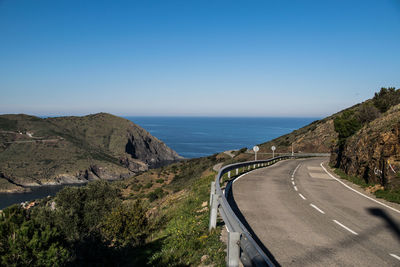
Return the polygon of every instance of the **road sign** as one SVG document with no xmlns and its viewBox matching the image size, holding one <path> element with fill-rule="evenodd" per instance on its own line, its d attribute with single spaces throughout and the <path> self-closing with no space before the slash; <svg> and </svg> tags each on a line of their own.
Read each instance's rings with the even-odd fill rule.
<svg viewBox="0 0 400 267">
<path fill-rule="evenodd" d="M 254 146 L 253 149 L 253 150 L 255 153 L 255 160 L 257 160 L 257 152 L 259 151 L 259 147 L 258 146 Z"/>
<path fill-rule="evenodd" d="M 272 146 L 271 149 L 273 153 L 273 156 L 272 156 L 274 159 L 274 152 L 276 149 L 276 147 L 274 146 Z"/>
</svg>

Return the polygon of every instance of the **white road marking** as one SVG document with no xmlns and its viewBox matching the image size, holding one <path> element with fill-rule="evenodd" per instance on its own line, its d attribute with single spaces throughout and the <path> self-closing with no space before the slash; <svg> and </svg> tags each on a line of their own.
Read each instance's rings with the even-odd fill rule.
<svg viewBox="0 0 400 267">
<path fill-rule="evenodd" d="M 333 220 L 334 222 L 348 231 L 355 235 L 358 235 L 358 233 L 357 233 L 344 225 L 336 220 Z"/>
<path fill-rule="evenodd" d="M 303 200 L 307 200 L 306 199 L 300 192 L 299 195 Z"/>
<path fill-rule="evenodd" d="M 302 164 L 299 164 L 295 169 L 292 175 L 293 178 L 297 170 L 300 166 Z"/>
<path fill-rule="evenodd" d="M 232 182 L 233 184 L 238 180 L 244 176 L 251 173 L 252 172 L 257 170 L 251 170 L 253 171 L 249 171 L 243 174 L 238 177 Z"/>
<path fill-rule="evenodd" d="M 326 169 L 321 163 L 320 165 L 329 176 L 337 181 L 349 189 L 362 196 L 379 204 L 389 209 L 398 213 L 400 213 L 400 211 L 379 201 L 376 200 L 366 195 L 365 195 L 358 191 L 345 184 L 345 183 L 341 181 L 326 170 Z"/>
<path fill-rule="evenodd" d="M 298 189 L 295 185 L 294 187 L 295 191 L 298 191 Z"/>
<path fill-rule="evenodd" d="M 294 178 L 292 176 L 291 180 L 294 181 Z"/>
<path fill-rule="evenodd" d="M 390 252 L 389 256 L 390 255 L 398 260 L 400 260 L 400 257 L 395 254 L 391 254 Z"/>
<path fill-rule="evenodd" d="M 324 214 L 326 213 L 313 204 L 311 204 L 309 205 L 318 211 L 323 214 Z"/>
<path fill-rule="evenodd" d="M 293 180 L 292 183 L 294 187 L 295 185 L 294 181 Z"/>
</svg>

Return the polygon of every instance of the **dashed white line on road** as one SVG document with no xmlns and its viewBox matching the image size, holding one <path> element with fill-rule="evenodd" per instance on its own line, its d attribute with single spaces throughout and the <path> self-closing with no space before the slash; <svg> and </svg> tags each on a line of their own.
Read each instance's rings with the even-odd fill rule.
<svg viewBox="0 0 400 267">
<path fill-rule="evenodd" d="M 294 187 L 295 191 L 298 191 L 298 189 L 295 185 Z"/>
<path fill-rule="evenodd" d="M 313 204 L 312 203 L 309 205 L 318 211 L 323 214 L 324 214 L 326 213 L 319 208 Z"/>
<path fill-rule="evenodd" d="M 293 172 L 292 176 L 293 178 L 297 170 L 300 166 L 302 164 L 299 164 L 295 169 Z"/>
<path fill-rule="evenodd" d="M 292 183 L 294 187 L 295 185 L 294 181 L 293 180 Z"/>
<path fill-rule="evenodd" d="M 334 222 L 348 231 L 355 235 L 358 235 L 358 233 L 357 233 L 344 225 L 336 220 L 333 220 Z"/>
<path fill-rule="evenodd" d="M 400 260 L 400 257 L 398 255 L 394 254 L 390 254 L 392 253 L 388 254 L 390 255 L 398 260 Z"/>
<path fill-rule="evenodd" d="M 292 176 L 291 180 L 294 181 L 294 178 Z"/>
<path fill-rule="evenodd" d="M 303 200 L 307 200 L 306 199 L 300 192 L 299 195 Z"/>
</svg>

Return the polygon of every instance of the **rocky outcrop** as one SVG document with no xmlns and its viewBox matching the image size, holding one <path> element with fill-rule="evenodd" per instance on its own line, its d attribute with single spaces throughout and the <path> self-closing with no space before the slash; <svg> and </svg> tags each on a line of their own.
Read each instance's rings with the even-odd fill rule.
<svg viewBox="0 0 400 267">
<path fill-rule="evenodd" d="M 181 159 L 179 155 L 159 140 L 137 125 L 126 119 L 104 113 L 100 113 L 81 117 L 62 117 L 41 119 L 33 116 L 23 115 L 0 115 L 0 174 L 0 191 L 19 190 L 25 186 L 35 186 L 60 184 L 83 183 L 92 180 L 102 179 L 111 180 L 119 179 Z"/>
<path fill-rule="evenodd" d="M 374 183 L 378 183 L 388 188 L 400 188 L 400 104 L 392 108 L 380 117 L 369 123 L 348 139 L 347 139 L 339 159 L 337 151 L 331 155 L 331 163 L 337 165 L 350 175 L 361 177 L 367 182 Z"/>
</svg>

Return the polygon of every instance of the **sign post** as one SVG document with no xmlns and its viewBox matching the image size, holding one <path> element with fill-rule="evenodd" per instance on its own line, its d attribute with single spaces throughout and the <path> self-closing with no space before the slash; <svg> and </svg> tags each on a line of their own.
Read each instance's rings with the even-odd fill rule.
<svg viewBox="0 0 400 267">
<path fill-rule="evenodd" d="M 271 158 L 274 158 L 274 152 L 276 149 L 276 147 L 274 146 L 272 146 L 271 149 L 273 153 L 273 157 Z"/>
<path fill-rule="evenodd" d="M 253 149 L 253 150 L 255 153 L 255 160 L 257 160 L 257 152 L 259 151 L 259 147 L 258 146 L 254 146 Z"/>
</svg>

